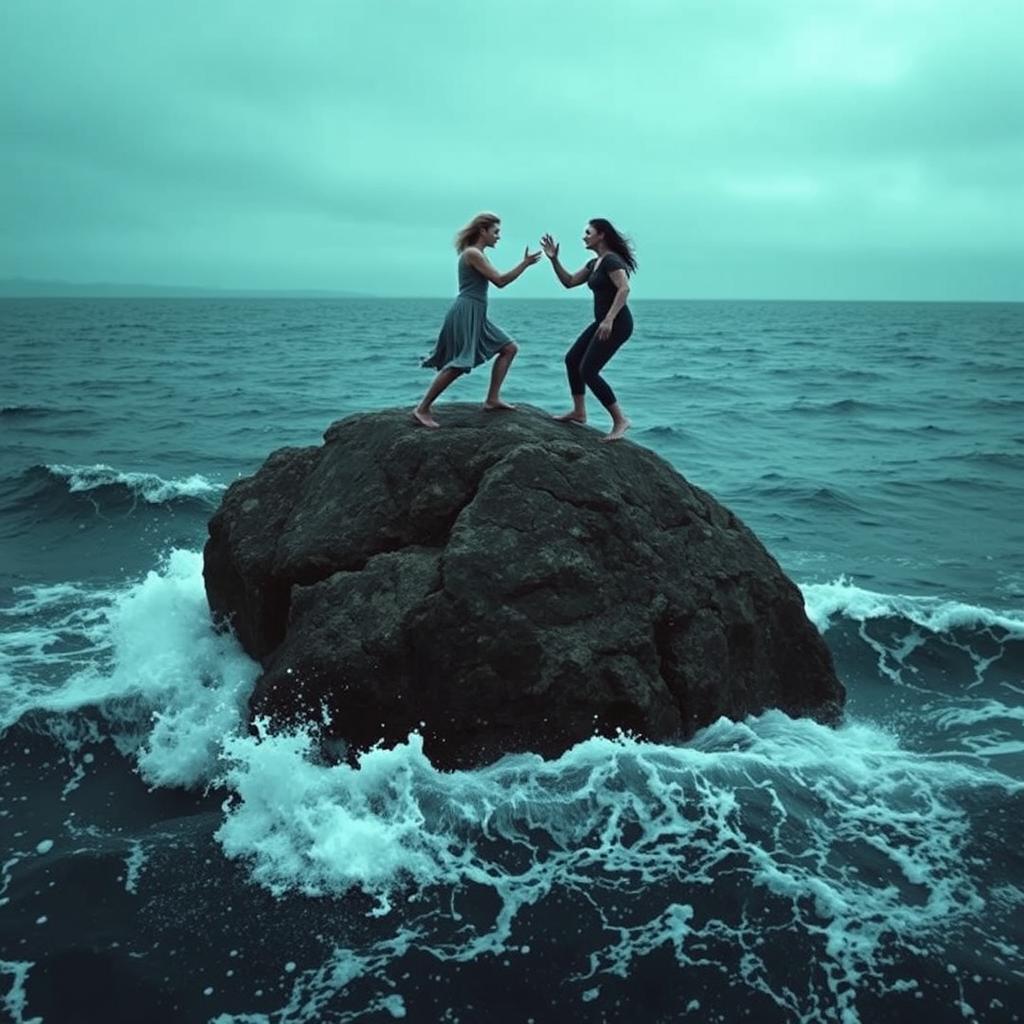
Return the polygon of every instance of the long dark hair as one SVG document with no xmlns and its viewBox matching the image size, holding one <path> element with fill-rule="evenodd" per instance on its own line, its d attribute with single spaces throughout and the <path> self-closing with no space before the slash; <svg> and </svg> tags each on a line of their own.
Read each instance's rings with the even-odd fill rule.
<svg viewBox="0 0 1024 1024">
<path fill-rule="evenodd" d="M 635 272 L 638 266 L 633 246 L 630 240 L 621 234 L 606 218 L 593 218 L 588 222 L 594 229 L 602 234 L 609 249 L 621 257 L 631 273 Z"/>
</svg>

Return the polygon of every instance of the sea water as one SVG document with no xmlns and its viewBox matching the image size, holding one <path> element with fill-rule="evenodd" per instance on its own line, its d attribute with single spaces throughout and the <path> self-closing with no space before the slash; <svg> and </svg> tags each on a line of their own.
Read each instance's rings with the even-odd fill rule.
<svg viewBox="0 0 1024 1024">
<path fill-rule="evenodd" d="M 442 300 L 4 300 L 0 312 L 0 1002 L 11 1021 L 419 1022 L 694 1021 L 1017 1021 L 1024 1011 L 1024 305 L 635 302 L 636 332 L 605 372 L 633 423 L 629 441 L 652 448 L 743 518 L 802 589 L 808 614 L 828 642 L 849 695 L 846 721 L 836 730 L 776 713 L 715 723 L 684 744 L 654 745 L 633 737 L 588 739 L 552 762 L 521 753 L 474 771 L 439 773 L 424 755 L 419 737 L 364 753 L 356 764 L 322 764 L 308 736 L 249 731 L 246 700 L 260 670 L 209 618 L 201 575 L 206 524 L 226 486 L 282 446 L 317 444 L 329 422 L 353 412 L 415 404 L 431 376 L 420 365 L 447 306 Z M 490 315 L 521 343 L 505 397 L 559 412 L 569 407 L 561 356 L 589 318 L 583 302 L 495 300 Z M 481 400 L 488 369 L 458 381 L 443 400 Z M 603 410 L 591 401 L 591 425 L 603 428 Z"/>
</svg>

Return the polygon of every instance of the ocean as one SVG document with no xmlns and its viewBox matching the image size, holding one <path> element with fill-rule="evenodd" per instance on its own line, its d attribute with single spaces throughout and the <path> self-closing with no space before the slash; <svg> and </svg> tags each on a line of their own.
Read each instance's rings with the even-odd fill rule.
<svg viewBox="0 0 1024 1024">
<path fill-rule="evenodd" d="M 317 444 L 331 421 L 364 410 L 415 404 L 431 377 L 418 363 L 430 349 L 447 305 L 443 300 L 203 299 L 0 301 L 0 1007 L 17 1024 L 120 1021 L 309 1024 L 324 1022 L 782 1022 L 1019 1021 L 1024 1006 L 1024 304 L 636 301 L 636 332 L 605 372 L 633 423 L 628 442 L 649 447 L 743 518 L 799 586 L 849 693 L 845 721 L 835 729 L 776 713 L 713 724 L 685 743 L 656 745 L 631 736 L 589 739 L 552 762 L 521 753 L 474 771 L 440 773 L 425 759 L 419 738 L 364 754 L 357 765 L 320 763 L 306 735 L 249 734 L 245 705 L 259 668 L 210 623 L 201 574 L 206 525 L 226 486 L 282 446 Z M 504 397 L 559 412 L 569 408 L 561 356 L 589 318 L 585 302 L 497 299 L 490 315 L 521 343 Z M 440 403 L 483 399 L 486 367 L 457 382 Z M 604 412 L 591 400 L 591 427 L 604 428 Z"/>
</svg>

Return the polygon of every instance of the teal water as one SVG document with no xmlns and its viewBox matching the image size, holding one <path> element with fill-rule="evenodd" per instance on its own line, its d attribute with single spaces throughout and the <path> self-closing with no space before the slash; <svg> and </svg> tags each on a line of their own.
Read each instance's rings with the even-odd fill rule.
<svg viewBox="0 0 1024 1024">
<path fill-rule="evenodd" d="M 223 487 L 281 446 L 315 444 L 331 420 L 368 409 L 415 404 L 431 376 L 419 367 L 447 307 L 443 300 L 178 300 L 7 300 L 0 304 L 0 794 L 0 998 L 12 1020 L 438 1021 L 906 1020 L 1016 1020 L 1024 989 L 1021 797 L 1024 766 L 1024 305 L 636 302 L 636 332 L 605 372 L 633 422 L 630 441 L 650 447 L 741 516 L 803 589 L 809 613 L 829 642 L 850 695 L 848 722 L 836 731 L 774 715 L 713 726 L 682 747 L 591 740 L 549 765 L 522 756 L 474 773 L 436 773 L 416 743 L 369 754 L 359 768 L 319 765 L 302 738 L 249 737 L 244 727 L 244 701 L 258 669 L 208 623 L 198 554 Z M 582 302 L 495 300 L 490 315 L 521 343 L 505 397 L 560 412 L 568 406 L 561 356 L 588 320 Z M 485 366 L 451 388 L 452 401 L 483 398 Z"/>
<path fill-rule="evenodd" d="M 1024 591 L 1024 528 L 1013 511 L 1024 506 L 1024 311 L 1021 305 L 856 303 L 638 303 L 636 331 L 607 374 L 634 423 L 631 439 L 666 456 L 683 474 L 733 507 L 795 575 L 822 580 L 842 573 L 886 589 L 907 586 L 993 604 L 1018 603 Z M 173 482 L 199 475 L 217 486 L 253 470 L 273 447 L 316 443 L 328 423 L 353 411 L 416 403 L 431 375 L 418 367 L 446 307 L 445 301 L 7 300 L 0 323 L 5 371 L 0 398 L 4 442 L 0 470 L 8 484 L 34 468 L 110 466 L 115 473 L 152 474 Z M 497 300 L 491 313 L 523 346 L 508 384 L 508 397 L 560 411 L 567 406 L 561 357 L 587 319 L 587 307 L 575 302 Z M 487 369 L 482 367 L 448 392 L 457 401 L 483 397 Z M 30 559 L 24 576 L 38 578 L 38 563 Z M 592 400 L 591 417 L 600 426 L 603 413 Z"/>
</svg>

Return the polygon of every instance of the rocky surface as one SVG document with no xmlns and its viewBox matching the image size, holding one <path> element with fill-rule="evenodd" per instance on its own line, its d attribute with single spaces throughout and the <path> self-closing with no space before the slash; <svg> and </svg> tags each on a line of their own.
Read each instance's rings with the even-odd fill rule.
<svg viewBox="0 0 1024 1024">
<path fill-rule="evenodd" d="M 489 414 L 469 405 L 448 405 L 437 432 L 413 426 L 407 409 L 350 416 L 327 429 L 324 446 L 276 451 L 254 476 L 232 484 L 210 524 L 204 572 L 211 610 L 234 627 L 245 649 L 265 667 L 251 700 L 251 713 L 279 726 L 310 722 L 353 749 L 399 741 L 418 729 L 436 766 L 452 767 L 482 763 L 519 750 L 555 755 L 594 733 L 627 729 L 654 740 L 683 738 L 722 715 L 737 718 L 773 707 L 834 722 L 845 698 L 826 645 L 804 613 L 802 595 L 756 538 L 733 514 L 647 449 L 633 443 L 601 444 L 597 431 L 555 422 L 537 409 Z"/>
</svg>

